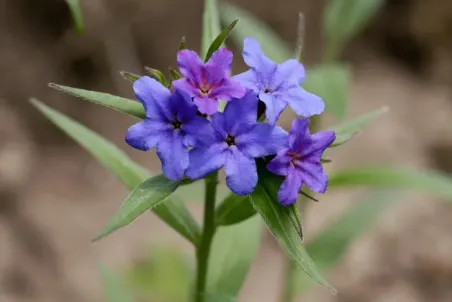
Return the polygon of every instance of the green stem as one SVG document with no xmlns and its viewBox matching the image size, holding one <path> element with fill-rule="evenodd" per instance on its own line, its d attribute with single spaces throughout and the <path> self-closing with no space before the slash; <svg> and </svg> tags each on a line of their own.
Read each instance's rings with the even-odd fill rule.
<svg viewBox="0 0 452 302">
<path fill-rule="evenodd" d="M 205 178 L 205 198 L 204 209 L 203 228 L 203 232 L 200 243 L 197 247 L 196 255 L 197 261 L 197 275 L 195 297 L 195 302 L 206 302 L 206 285 L 208 266 L 208 261 L 210 253 L 211 245 L 216 230 L 214 218 L 216 193 L 218 180 L 218 172 L 215 172 Z"/>
<path fill-rule="evenodd" d="M 287 259 L 284 264 L 285 265 L 285 269 L 283 279 L 283 290 L 281 300 L 281 302 L 293 302 L 296 294 L 294 286 L 294 277 L 296 272 L 296 268 L 294 262 L 293 262 L 289 259 Z"/>
</svg>

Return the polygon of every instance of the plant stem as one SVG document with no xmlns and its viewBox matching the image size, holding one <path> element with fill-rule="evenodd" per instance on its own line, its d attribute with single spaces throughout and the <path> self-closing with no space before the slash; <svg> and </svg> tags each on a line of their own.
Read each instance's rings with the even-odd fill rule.
<svg viewBox="0 0 452 302">
<path fill-rule="evenodd" d="M 200 243 L 197 247 L 196 253 L 197 263 L 197 274 L 195 296 L 195 302 L 206 302 L 206 285 L 208 266 L 208 262 L 212 240 L 216 230 L 214 218 L 216 193 L 218 180 L 218 172 L 215 172 L 205 178 L 205 198 L 204 207 L 203 230 Z"/>
<path fill-rule="evenodd" d="M 286 259 L 285 264 L 284 262 L 285 268 L 283 279 L 283 290 L 281 300 L 281 302 L 293 302 L 296 294 L 294 287 L 294 278 L 296 270 L 295 263 L 288 259 Z"/>
</svg>

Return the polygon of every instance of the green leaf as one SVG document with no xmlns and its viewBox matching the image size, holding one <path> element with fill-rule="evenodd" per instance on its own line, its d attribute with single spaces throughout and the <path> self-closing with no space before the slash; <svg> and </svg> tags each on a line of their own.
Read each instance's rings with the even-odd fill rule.
<svg viewBox="0 0 452 302">
<path fill-rule="evenodd" d="M 366 193 L 355 202 L 345 209 L 341 215 L 322 230 L 311 240 L 306 243 L 306 248 L 319 269 L 326 272 L 336 264 L 344 254 L 352 243 L 367 230 L 382 213 L 392 207 L 401 197 L 402 192 L 391 190 L 381 191 L 383 190 L 374 190 Z M 299 271 L 294 279 L 294 287 L 304 291 L 308 285 L 313 284 Z"/>
<path fill-rule="evenodd" d="M 208 61 L 214 52 L 218 50 L 229 36 L 231 32 L 235 26 L 239 21 L 239 19 L 236 19 L 223 30 L 215 39 L 210 46 L 207 52 L 205 59 L 206 63 Z"/>
<path fill-rule="evenodd" d="M 332 130 L 334 130 L 336 134 L 336 138 L 330 148 L 340 146 L 348 141 L 361 131 L 363 127 L 372 122 L 373 120 L 389 111 L 388 107 L 385 106 L 381 108 L 359 117 L 343 123 L 334 127 Z"/>
<path fill-rule="evenodd" d="M 83 31 L 83 19 L 82 12 L 79 0 L 66 0 L 73 20 L 74 22 L 74 26 L 77 33 L 82 33 Z"/>
<path fill-rule="evenodd" d="M 171 68 L 169 69 L 171 77 L 171 82 L 178 79 L 182 78 L 182 75 L 176 70 Z"/>
<path fill-rule="evenodd" d="M 120 71 L 121 76 L 125 79 L 133 83 L 134 82 L 140 78 L 142 76 L 133 73 L 124 71 Z"/>
<path fill-rule="evenodd" d="M 134 301 L 132 292 L 125 284 L 122 279 L 105 266 L 100 266 L 100 272 L 101 278 L 103 285 L 107 302 L 130 302 Z"/>
<path fill-rule="evenodd" d="M 250 202 L 248 196 L 238 196 L 232 193 L 225 198 L 221 204 L 217 207 L 215 215 L 215 221 L 218 226 L 223 225 L 230 225 L 238 223 L 248 219 L 256 214 L 256 212 L 254 208 Z"/>
<path fill-rule="evenodd" d="M 155 176 L 148 179 L 134 189 L 126 199 L 117 212 L 110 220 L 107 225 L 92 241 L 96 241 L 131 223 L 142 214 L 147 211 L 153 210 L 158 205 L 165 201 L 179 186 L 179 182 L 169 180 L 162 175 Z"/>
<path fill-rule="evenodd" d="M 329 188 L 365 185 L 366 186 L 389 188 L 401 188 L 421 190 L 431 193 L 438 196 L 446 197 L 448 202 L 452 202 L 452 178 L 444 174 L 433 171 L 425 171 L 409 168 L 400 168 L 380 166 L 376 167 L 362 167 L 344 171 L 333 173 L 329 176 Z"/>
<path fill-rule="evenodd" d="M 302 85 L 306 90 L 319 96 L 324 100 L 326 107 L 326 111 L 332 114 L 337 118 L 342 118 L 347 112 L 349 93 L 349 88 L 350 72 L 348 66 L 341 64 L 333 64 L 329 65 L 325 65 L 312 69 L 308 69 L 305 82 Z"/>
<path fill-rule="evenodd" d="M 205 0 L 205 3 L 203 17 L 203 23 L 202 46 L 202 58 L 206 58 L 210 46 L 215 39 L 221 32 L 221 26 L 218 11 L 217 0 Z"/>
<path fill-rule="evenodd" d="M 42 103 L 32 98 L 31 103 L 49 119 L 84 148 L 106 168 L 116 176 L 131 190 L 151 176 L 148 172 L 132 160 L 122 151 L 110 142 L 93 131 Z M 200 235 L 200 228 L 183 203 L 174 198 L 158 206 L 154 209 L 154 213 L 184 237 L 193 243 L 196 243 Z"/>
<path fill-rule="evenodd" d="M 230 297 L 237 297 L 241 287 L 246 278 L 252 262 L 255 258 L 261 241 L 261 221 L 257 216 L 235 225 L 219 228 L 214 238 L 209 262 L 209 266 L 207 292 L 223 296 L 228 299 L 222 301 L 229 301 Z"/>
<path fill-rule="evenodd" d="M 324 32 L 326 39 L 326 46 L 329 59 L 335 59 L 339 53 L 350 39 L 357 34 L 367 26 L 385 2 L 384 0 L 329 0 L 328 4 L 325 11 L 324 20 Z"/>
<path fill-rule="evenodd" d="M 145 118 L 145 113 L 142 104 L 136 101 L 129 99 L 124 98 L 101 92 L 91 91 L 50 83 L 48 86 L 55 89 L 72 95 L 82 99 L 87 100 L 100 105 L 107 107 L 112 108 L 119 111 L 139 118 Z"/>
<path fill-rule="evenodd" d="M 292 56 L 292 50 L 282 38 L 278 35 L 266 24 L 249 12 L 237 6 L 223 1 L 220 4 L 220 17 L 224 23 L 228 24 L 232 22 L 236 19 L 240 19 L 240 25 L 233 31 L 231 36 L 237 45 L 242 46 L 244 38 L 251 36 L 255 38 L 260 44 L 263 51 L 269 58 L 278 63 L 281 63 Z"/>
<path fill-rule="evenodd" d="M 267 226 L 287 255 L 293 262 L 311 278 L 315 281 L 331 291 L 336 294 L 336 291 L 321 275 L 301 243 L 299 233 L 290 218 L 292 214 L 290 208 L 282 206 L 277 200 L 277 191 L 272 187 L 268 187 L 262 180 L 268 175 L 260 172 L 259 177 L 259 182 L 254 191 L 250 196 L 251 201 L 256 210 L 264 220 Z"/>
<path fill-rule="evenodd" d="M 152 77 L 158 81 L 163 85 L 166 87 L 169 87 L 169 84 L 164 75 L 161 71 L 149 67 L 145 67 L 145 71 Z"/>
<path fill-rule="evenodd" d="M 185 37 L 182 37 L 181 41 L 180 41 L 178 49 L 179 51 L 182 50 L 186 49 L 186 41 Z"/>
</svg>

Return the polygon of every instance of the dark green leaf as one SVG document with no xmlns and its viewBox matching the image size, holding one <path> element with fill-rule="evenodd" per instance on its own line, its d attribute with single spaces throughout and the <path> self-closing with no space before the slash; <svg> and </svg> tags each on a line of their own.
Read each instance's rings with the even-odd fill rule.
<svg viewBox="0 0 452 302">
<path fill-rule="evenodd" d="M 223 1 L 220 5 L 220 16 L 224 23 L 228 24 L 232 22 L 236 19 L 240 19 L 240 25 L 233 31 L 231 36 L 237 45 L 242 46 L 244 38 L 251 36 L 255 38 L 260 44 L 263 51 L 269 58 L 278 63 L 280 63 L 288 59 L 292 56 L 292 51 L 285 41 L 280 38 L 271 28 L 249 12 L 235 5 Z"/>
<path fill-rule="evenodd" d="M 221 32 L 221 26 L 219 17 L 218 12 L 217 0 L 205 0 L 205 4 L 203 16 L 203 23 L 202 46 L 202 58 L 206 58 L 210 45 Z"/>
<path fill-rule="evenodd" d="M 329 188 L 365 185 L 366 186 L 389 188 L 401 188 L 422 190 L 440 196 L 446 197 L 448 202 L 452 202 L 452 178 L 444 174 L 433 171 L 424 171 L 406 168 L 398 168 L 387 166 L 380 166 L 376 167 L 362 167 L 344 171 L 333 173 L 329 176 Z"/>
<path fill-rule="evenodd" d="M 176 70 L 171 68 L 169 69 L 171 77 L 171 81 L 172 81 L 182 78 L 182 75 Z"/>
<path fill-rule="evenodd" d="M 145 180 L 150 177 L 150 174 L 140 166 L 129 158 L 126 154 L 115 146 L 110 142 L 93 131 L 42 103 L 33 98 L 32 104 L 38 109 L 50 120 L 76 141 L 84 148 L 106 168 L 121 180 L 129 189 L 133 189 Z M 199 226 L 183 203 L 173 197 L 172 200 L 168 200 L 154 209 L 154 213 L 184 237 L 193 243 L 196 243 L 200 235 L 200 230 Z"/>
<path fill-rule="evenodd" d="M 178 50 L 180 50 L 178 51 L 182 50 L 186 49 L 186 41 L 185 37 L 182 37 L 181 41 L 180 42 Z"/>
<path fill-rule="evenodd" d="M 217 226 L 224 225 L 229 225 L 238 223 L 250 218 L 257 213 L 254 208 L 250 202 L 248 196 L 238 196 L 232 193 L 230 193 L 221 204 L 217 207 L 215 215 L 216 215 L 215 219 Z"/>
<path fill-rule="evenodd" d="M 106 226 L 92 241 L 96 241 L 131 223 L 146 211 L 150 211 L 163 202 L 178 188 L 179 182 L 172 181 L 161 175 L 155 176 L 148 179 L 134 189 L 126 199 L 113 217 L 109 221 Z"/>
<path fill-rule="evenodd" d="M 336 59 L 339 54 L 347 42 L 367 26 L 372 19 L 385 2 L 384 0 L 329 0 L 328 4 L 325 11 L 324 22 L 324 30 L 326 39 L 328 58 L 332 60 Z"/>
<path fill-rule="evenodd" d="M 112 272 L 111 270 L 104 266 L 101 266 L 100 271 L 101 278 L 103 285 L 107 302 L 130 302 L 134 301 L 132 292 L 126 285 L 121 278 Z"/>
<path fill-rule="evenodd" d="M 261 172 L 259 175 L 259 182 L 254 191 L 251 195 L 250 199 L 257 212 L 261 215 L 270 231 L 275 237 L 289 258 L 312 279 L 325 287 L 334 293 L 337 291 L 323 278 L 317 269 L 301 243 L 299 232 L 290 217 L 294 214 L 290 208 L 282 206 L 277 200 L 277 193 L 276 186 L 269 187 L 262 181 L 267 175 Z"/>
<path fill-rule="evenodd" d="M 215 51 L 217 51 L 223 44 L 228 37 L 235 26 L 238 23 L 239 19 L 236 19 L 224 29 L 223 30 L 215 39 L 210 46 L 208 50 L 205 58 L 205 62 L 207 62 Z"/>
<path fill-rule="evenodd" d="M 141 76 L 130 72 L 122 71 L 120 73 L 123 78 L 133 83 L 134 82 L 140 78 Z"/>
<path fill-rule="evenodd" d="M 361 131 L 363 127 L 364 127 L 378 117 L 388 112 L 389 108 L 385 106 L 379 109 L 366 114 L 359 117 L 343 123 L 334 127 L 332 130 L 334 130 L 336 134 L 336 138 L 330 148 L 342 145 L 348 141 Z"/>
<path fill-rule="evenodd" d="M 55 89 L 72 95 L 82 99 L 87 100 L 100 105 L 107 107 L 112 108 L 121 112 L 140 118 L 145 118 L 145 113 L 142 104 L 136 101 L 120 97 L 105 93 L 85 90 L 51 83 L 48 86 Z"/>
<path fill-rule="evenodd" d="M 66 0 L 67 4 L 68 4 L 71 15 L 74 22 L 74 26 L 77 33 L 82 33 L 83 31 L 83 19 L 82 12 L 79 0 Z"/>
<path fill-rule="evenodd" d="M 331 113 L 337 118 L 341 118 L 346 114 L 348 105 L 349 93 L 348 95 L 350 74 L 349 68 L 346 65 L 338 64 L 332 65 L 325 65 L 312 69 L 308 69 L 305 82 L 302 85 L 306 90 L 319 96 L 323 99 L 326 105 L 326 111 Z"/>
<path fill-rule="evenodd" d="M 156 69 L 151 68 L 149 67 L 145 67 L 145 71 L 152 77 L 158 81 L 167 88 L 169 85 L 167 80 L 166 79 L 166 78 L 162 72 Z"/>
<path fill-rule="evenodd" d="M 225 297 L 237 297 L 242 285 L 245 280 L 252 262 L 255 258 L 261 241 L 261 221 L 258 216 L 237 224 L 219 228 L 214 238 L 209 265 L 207 292 L 218 294 Z"/>
</svg>

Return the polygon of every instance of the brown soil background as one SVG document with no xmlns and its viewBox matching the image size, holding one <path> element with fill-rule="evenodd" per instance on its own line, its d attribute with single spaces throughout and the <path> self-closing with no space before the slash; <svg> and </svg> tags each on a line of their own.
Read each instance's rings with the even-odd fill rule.
<svg viewBox="0 0 452 302">
<path fill-rule="evenodd" d="M 35 111 L 26 101 L 32 95 L 79 120 L 108 137 L 149 168 L 158 170 L 159 166 L 154 154 L 143 154 L 126 147 L 123 136 L 132 119 L 61 94 L 48 88 L 46 83 L 53 82 L 132 97 L 130 85 L 119 77 L 118 70 L 140 72 L 143 65 L 164 69 L 175 65 L 175 51 L 181 36 L 185 34 L 190 47 L 197 48 L 200 40 L 202 1 L 158 0 L 100 0 L 82 1 L 86 28 L 83 37 L 73 33 L 71 19 L 64 0 L 0 0 L 0 302 L 17 302 L 104 301 L 98 273 L 98 263 L 102 262 L 114 268 L 120 268 L 140 256 L 149 245 L 171 244 L 191 252 L 190 247 L 152 215 L 145 215 L 131 226 L 93 246 L 90 239 L 119 205 L 127 192 L 114 178 L 101 168 L 84 152 Z M 452 127 L 451 77 L 452 73 L 452 3 L 441 0 L 389 0 L 371 26 L 351 43 L 344 53 L 344 59 L 353 65 L 349 118 L 389 104 L 391 111 L 345 147 L 334 152 L 329 169 L 336 170 L 367 164 L 385 164 L 452 171 Z M 392 211 L 381 217 L 373 228 L 352 245 L 347 254 L 329 277 L 340 293 L 336 298 L 317 288 L 299 301 L 383 302 L 452 301 L 452 207 L 431 196 L 416 193 L 410 195 Z M 265 20 L 288 41 L 295 41 L 296 11 L 304 11 L 307 19 L 307 64 L 315 63 L 322 43 L 319 34 L 319 18 L 325 1 L 287 0 L 278 5 L 268 0 L 235 0 Z M 240 302 L 276 301 L 281 282 L 283 256 L 272 239 L 267 237 L 242 292 Z M 312 235 L 360 195 L 361 189 L 330 191 L 319 204 L 312 205 L 305 214 L 307 235 Z M 190 206 L 198 217 L 201 210 L 198 203 Z M 327 117 L 328 126 L 335 121 Z"/>
</svg>

